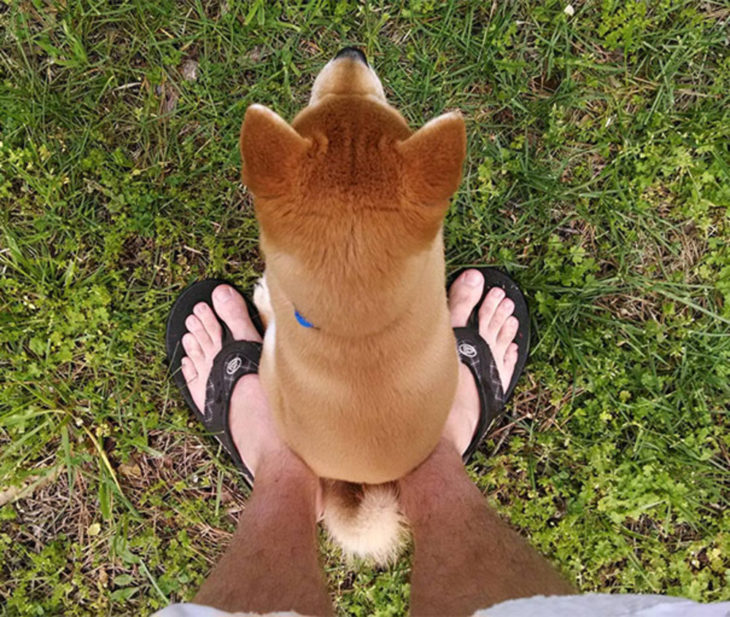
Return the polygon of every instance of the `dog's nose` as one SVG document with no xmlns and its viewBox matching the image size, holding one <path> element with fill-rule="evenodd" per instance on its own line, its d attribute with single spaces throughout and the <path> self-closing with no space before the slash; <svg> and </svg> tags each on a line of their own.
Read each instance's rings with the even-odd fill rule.
<svg viewBox="0 0 730 617">
<path fill-rule="evenodd" d="M 344 58 L 344 57 L 354 59 L 363 62 L 366 66 L 368 63 L 365 55 L 361 49 L 354 47 L 346 47 L 341 50 L 335 55 L 335 59 Z"/>
</svg>

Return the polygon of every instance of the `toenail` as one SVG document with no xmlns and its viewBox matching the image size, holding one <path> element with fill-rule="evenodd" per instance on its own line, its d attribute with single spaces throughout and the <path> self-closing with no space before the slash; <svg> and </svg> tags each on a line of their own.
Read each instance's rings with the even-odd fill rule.
<svg viewBox="0 0 730 617">
<path fill-rule="evenodd" d="M 223 303 L 228 301 L 232 296 L 231 289 L 227 286 L 221 286 L 216 289 L 216 297 L 219 301 Z"/>
<path fill-rule="evenodd" d="M 481 275 L 475 270 L 471 270 L 466 272 L 464 279 L 465 283 L 470 287 L 474 287 L 478 286 L 481 281 Z"/>
<path fill-rule="evenodd" d="M 205 310 L 206 306 L 206 304 L 202 303 L 198 303 L 194 308 L 194 313 L 198 314 L 202 314 Z"/>
<path fill-rule="evenodd" d="M 495 300 L 499 300 L 504 297 L 505 293 L 503 289 L 499 287 L 494 287 L 490 290 L 490 294 Z"/>
</svg>

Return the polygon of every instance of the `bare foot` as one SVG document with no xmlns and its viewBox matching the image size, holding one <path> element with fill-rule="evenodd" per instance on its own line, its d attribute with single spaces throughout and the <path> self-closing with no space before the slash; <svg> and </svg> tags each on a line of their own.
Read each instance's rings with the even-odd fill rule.
<svg viewBox="0 0 730 617">
<path fill-rule="evenodd" d="M 479 333 L 487 343 L 496 362 L 503 388 L 507 388 L 512 377 L 518 356 L 518 345 L 514 342 L 519 326 L 517 318 L 513 316 L 514 302 L 505 296 L 504 290 L 494 286 L 487 294 L 479 310 Z M 475 432 L 479 417 L 479 397 L 474 379 L 468 368 L 460 363 L 458 384 L 455 399 L 444 429 L 444 437 L 454 445 L 459 453 L 463 453 L 467 448 Z M 467 270 L 459 276 L 450 289 L 449 300 L 452 327 L 466 326 L 469 316 L 481 297 L 484 285 L 484 278 L 478 270 Z"/>
<path fill-rule="evenodd" d="M 216 313 L 227 326 L 235 339 L 261 342 L 262 339 L 250 319 L 245 301 L 239 293 L 229 285 L 222 284 L 215 288 L 212 294 L 212 308 L 205 302 L 198 303 L 185 321 L 188 332 L 182 337 L 182 344 L 187 356 L 182 359 L 182 371 L 194 402 L 200 410 L 204 407 L 207 380 L 215 357 L 222 347 L 222 328 L 216 317 Z M 246 466 L 256 475 L 262 457 L 270 453 L 281 452 L 287 448 L 276 432 L 265 395 L 257 375 L 253 374 L 241 378 L 234 387 L 230 404 L 229 425 L 234 442 Z"/>
</svg>

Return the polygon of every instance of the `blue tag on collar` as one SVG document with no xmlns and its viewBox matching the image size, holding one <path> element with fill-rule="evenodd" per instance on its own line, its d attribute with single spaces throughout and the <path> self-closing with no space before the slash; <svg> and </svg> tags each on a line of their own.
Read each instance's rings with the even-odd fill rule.
<svg viewBox="0 0 730 617">
<path fill-rule="evenodd" d="M 315 326 L 307 320 L 300 314 L 298 310 L 295 309 L 295 317 L 300 325 L 307 328 L 315 328 Z"/>
</svg>

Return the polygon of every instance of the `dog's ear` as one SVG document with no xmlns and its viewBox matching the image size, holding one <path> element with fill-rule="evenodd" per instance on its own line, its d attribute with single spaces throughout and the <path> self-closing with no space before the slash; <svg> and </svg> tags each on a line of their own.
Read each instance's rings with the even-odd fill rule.
<svg viewBox="0 0 730 617">
<path fill-rule="evenodd" d="M 464 121 L 459 111 L 444 114 L 430 121 L 398 146 L 404 162 L 404 188 L 409 198 L 418 203 L 428 206 L 447 206 L 450 198 L 456 191 L 460 182 L 462 166 L 466 152 L 466 135 Z"/>
<path fill-rule="evenodd" d="M 299 165 L 311 143 L 309 139 L 302 137 L 284 120 L 274 112 L 262 105 L 254 104 L 247 109 L 241 129 L 240 138 L 240 147 L 242 159 L 242 180 L 255 196 L 267 198 L 277 197 L 287 192 L 296 176 Z"/>
</svg>

